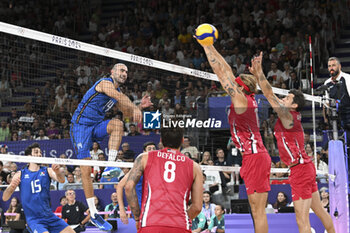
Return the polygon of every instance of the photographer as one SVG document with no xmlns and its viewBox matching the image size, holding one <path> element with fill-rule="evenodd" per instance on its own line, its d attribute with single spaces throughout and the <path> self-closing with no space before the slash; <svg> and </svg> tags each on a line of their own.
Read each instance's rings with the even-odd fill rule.
<svg viewBox="0 0 350 233">
<path fill-rule="evenodd" d="M 350 91 L 350 75 L 341 71 L 341 65 L 339 59 L 335 57 L 330 57 L 328 60 L 328 70 L 331 77 L 325 81 L 324 86 L 326 86 L 327 91 L 326 93 L 327 97 L 329 97 L 333 99 L 340 100 L 338 111 L 339 116 L 342 128 L 347 132 L 347 143 L 349 147 L 350 139 L 350 97 L 349 95 Z M 326 124 L 329 120 L 324 116 Z"/>
</svg>

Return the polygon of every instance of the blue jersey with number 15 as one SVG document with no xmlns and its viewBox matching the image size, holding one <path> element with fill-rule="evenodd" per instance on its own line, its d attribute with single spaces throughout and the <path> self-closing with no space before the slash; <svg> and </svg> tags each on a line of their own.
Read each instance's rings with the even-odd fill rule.
<svg viewBox="0 0 350 233">
<path fill-rule="evenodd" d="M 105 115 L 118 101 L 110 97 L 103 93 L 95 91 L 96 86 L 102 81 L 108 81 L 114 83 L 113 79 L 110 77 L 106 78 L 102 78 L 95 83 L 86 93 L 75 111 L 71 121 L 73 124 L 94 125 L 104 120 Z M 119 88 L 115 89 L 120 92 Z"/>
<path fill-rule="evenodd" d="M 51 179 L 48 173 L 47 167 L 42 167 L 37 171 L 34 172 L 29 170 L 27 166 L 21 170 L 21 175 L 20 192 L 21 200 L 23 208 L 27 221 L 29 221 L 32 219 L 42 218 L 43 219 L 48 217 L 52 215 L 52 211 L 50 205 L 50 187 Z"/>
</svg>

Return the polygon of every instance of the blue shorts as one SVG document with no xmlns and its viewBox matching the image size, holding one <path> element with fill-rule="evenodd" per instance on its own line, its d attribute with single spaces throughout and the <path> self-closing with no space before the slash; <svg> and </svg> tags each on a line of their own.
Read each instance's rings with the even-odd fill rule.
<svg viewBox="0 0 350 233">
<path fill-rule="evenodd" d="M 58 233 L 65 229 L 68 225 L 64 220 L 58 217 L 54 214 L 52 213 L 51 217 L 47 217 L 39 219 L 33 219 L 27 220 L 27 229 L 32 233 L 38 233 L 47 232 L 54 233 Z"/>
<path fill-rule="evenodd" d="M 77 155 L 77 159 L 82 159 L 90 157 L 90 151 L 92 148 L 93 142 L 96 141 L 98 142 L 104 140 L 102 139 L 108 135 L 107 130 L 107 126 L 110 120 L 106 120 L 98 123 L 94 125 L 87 125 L 77 124 L 71 123 L 70 131 L 70 135 L 74 150 Z"/>
</svg>

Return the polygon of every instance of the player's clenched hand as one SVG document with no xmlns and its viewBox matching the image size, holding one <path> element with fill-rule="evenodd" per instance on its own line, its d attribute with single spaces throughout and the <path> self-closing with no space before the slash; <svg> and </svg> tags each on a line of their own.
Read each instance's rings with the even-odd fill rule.
<svg viewBox="0 0 350 233">
<path fill-rule="evenodd" d="M 133 121 L 136 122 L 140 123 L 142 120 L 142 113 L 140 109 L 136 108 L 135 107 L 133 114 Z"/>
<path fill-rule="evenodd" d="M 60 168 L 60 165 L 58 164 L 52 164 L 52 170 L 56 173 L 58 173 Z"/>
<path fill-rule="evenodd" d="M 153 104 L 151 101 L 150 95 L 149 97 L 146 93 L 145 97 L 144 95 L 141 101 L 141 102 L 140 106 L 141 104 L 141 109 L 142 109 L 152 106 Z"/>
<path fill-rule="evenodd" d="M 10 186 L 14 189 L 19 186 L 20 182 L 20 176 L 14 176 L 10 184 Z"/>
<path fill-rule="evenodd" d="M 123 224 L 127 225 L 128 223 L 128 218 L 126 213 L 125 210 L 120 210 L 120 218 Z"/>
</svg>

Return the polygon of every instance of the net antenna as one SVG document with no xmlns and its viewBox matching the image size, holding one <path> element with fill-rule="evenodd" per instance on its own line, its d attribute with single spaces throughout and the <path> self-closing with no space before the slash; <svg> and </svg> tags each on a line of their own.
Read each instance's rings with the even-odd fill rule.
<svg viewBox="0 0 350 233">
<path fill-rule="evenodd" d="M 314 145 L 314 155 L 315 167 L 317 171 L 318 164 L 317 159 L 317 155 L 316 132 L 316 125 L 315 106 L 315 101 L 316 100 L 312 99 L 312 107 L 313 125 L 313 133 L 314 141 L 313 139 Z M 313 68 L 313 60 L 312 43 L 312 39 L 310 35 L 309 38 L 309 43 L 310 61 L 310 69 L 311 87 L 311 96 L 314 97 L 314 87 Z"/>
</svg>

